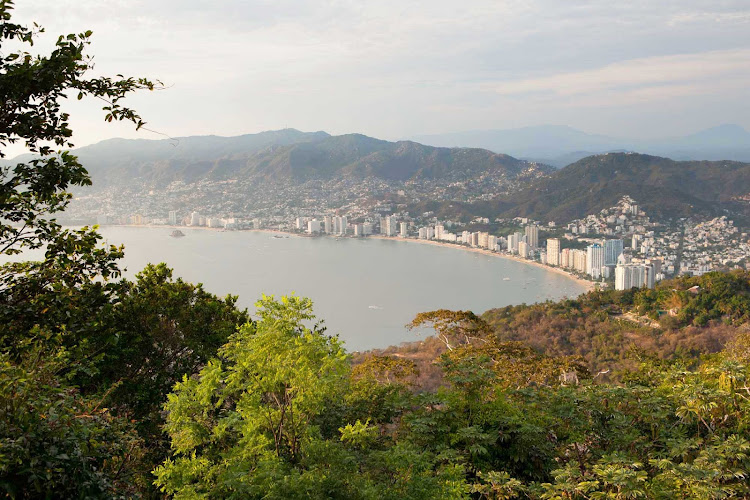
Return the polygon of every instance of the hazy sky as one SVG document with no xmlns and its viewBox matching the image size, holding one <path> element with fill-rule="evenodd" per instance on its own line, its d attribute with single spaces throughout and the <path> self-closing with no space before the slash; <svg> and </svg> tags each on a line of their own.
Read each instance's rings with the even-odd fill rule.
<svg viewBox="0 0 750 500">
<path fill-rule="evenodd" d="M 14 21 L 35 21 L 46 27 L 50 42 L 57 34 L 94 30 L 91 52 L 96 58 L 95 73 L 146 76 L 162 80 L 169 89 L 131 99 L 152 128 L 172 136 L 207 134 L 234 135 L 287 127 L 335 133 L 359 132 L 391 140 L 429 133 L 561 123 L 593 133 L 632 137 L 677 135 L 724 123 L 737 123 L 750 129 L 750 0 L 591 0 L 489 0 L 446 1 L 372 0 L 18 0 Z M 129 127 L 104 125 L 95 103 L 83 105 L 71 102 L 77 146 L 114 136 L 136 136 Z M 150 133 L 138 133 L 137 137 L 160 138 Z"/>
</svg>

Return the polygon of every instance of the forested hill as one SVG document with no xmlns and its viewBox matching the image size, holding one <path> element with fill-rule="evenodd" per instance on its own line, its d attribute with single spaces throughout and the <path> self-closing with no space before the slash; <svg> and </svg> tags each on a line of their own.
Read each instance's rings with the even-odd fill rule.
<svg viewBox="0 0 750 500">
<path fill-rule="evenodd" d="M 511 180 L 528 175 L 533 177 L 554 170 L 549 167 L 481 149 L 431 147 L 408 141 L 390 142 L 358 134 L 331 136 L 324 132 L 306 133 L 289 129 L 235 137 L 192 137 L 158 141 L 114 139 L 73 151 L 91 174 L 95 188 L 141 183 L 146 186 L 163 187 L 174 181 L 187 182 L 255 179 L 259 181 L 284 180 L 299 182 L 315 179 L 351 178 L 356 179 L 372 176 L 388 181 L 427 180 L 461 180 L 489 174 Z"/>
<path fill-rule="evenodd" d="M 488 205 L 476 209 L 507 217 L 526 216 L 546 221 L 551 220 L 562 222 L 585 216 L 615 205 L 622 196 L 629 195 L 638 201 L 648 214 L 658 217 L 683 217 L 693 215 L 723 215 L 725 210 L 750 216 L 750 203 L 739 198 L 750 195 L 750 164 L 730 161 L 675 161 L 667 158 L 631 153 L 611 153 L 587 157 L 572 164 L 547 177 L 541 178 L 519 192 L 496 200 Z"/>
</svg>

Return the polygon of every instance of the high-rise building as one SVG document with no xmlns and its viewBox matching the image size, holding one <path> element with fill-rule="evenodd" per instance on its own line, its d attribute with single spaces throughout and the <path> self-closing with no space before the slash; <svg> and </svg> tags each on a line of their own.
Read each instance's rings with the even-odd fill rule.
<svg viewBox="0 0 750 500">
<path fill-rule="evenodd" d="M 536 224 L 532 224 L 525 227 L 526 242 L 531 249 L 536 249 L 538 246 L 538 242 L 539 228 Z"/>
<path fill-rule="evenodd" d="M 623 239 L 609 239 L 604 242 L 605 259 L 604 266 L 616 266 L 619 256 L 623 253 Z"/>
<path fill-rule="evenodd" d="M 313 234 L 318 233 L 321 231 L 321 223 L 318 219 L 313 219 L 307 222 L 307 231 L 309 234 Z"/>
<path fill-rule="evenodd" d="M 587 252 L 583 250 L 574 249 L 570 251 L 571 257 L 571 268 L 575 269 L 577 272 L 584 273 L 588 273 L 587 264 Z"/>
<path fill-rule="evenodd" d="M 655 281 L 655 274 L 653 265 L 634 263 L 621 263 L 615 269 L 615 290 L 627 290 L 634 287 L 639 288 L 645 287 L 653 289 Z"/>
<path fill-rule="evenodd" d="M 477 238 L 478 240 L 476 245 L 482 248 L 486 248 L 488 247 L 489 237 L 489 233 L 485 232 L 479 232 Z"/>
<path fill-rule="evenodd" d="M 605 261 L 604 248 L 600 243 L 593 243 L 586 248 L 586 265 L 588 274 L 595 279 L 599 279 L 601 275 L 601 269 L 604 265 Z"/>
<path fill-rule="evenodd" d="M 518 248 L 519 242 L 518 233 L 516 233 L 508 236 L 508 249 L 507 247 L 508 252 L 513 254 L 518 253 Z"/>
<path fill-rule="evenodd" d="M 528 258 L 529 256 L 530 247 L 525 241 L 521 241 L 518 245 L 518 255 L 522 258 Z"/>
<path fill-rule="evenodd" d="M 381 234 L 391 237 L 396 235 L 397 230 L 396 226 L 397 222 L 394 216 L 388 216 L 384 217 L 381 217 L 380 222 L 381 223 L 380 230 Z"/>
<path fill-rule="evenodd" d="M 638 234 L 633 234 L 631 240 L 631 246 L 632 250 L 636 252 L 640 250 L 641 242 L 642 244 L 643 239 L 642 235 Z"/>
<path fill-rule="evenodd" d="M 443 240 L 444 230 L 444 225 L 440 224 L 436 224 L 434 228 L 435 234 L 435 239 L 439 240 Z"/>
<path fill-rule="evenodd" d="M 489 250 L 496 251 L 498 250 L 498 239 L 495 235 L 490 235 L 488 238 L 488 243 L 487 247 Z"/>
<path fill-rule="evenodd" d="M 197 226 L 201 225 L 201 220 L 200 222 L 201 217 L 199 213 L 195 211 L 191 213 L 190 224 L 192 226 Z"/>
<path fill-rule="evenodd" d="M 169 224 L 172 225 L 177 225 L 178 223 L 177 215 L 177 211 L 169 211 L 168 218 Z"/>
<path fill-rule="evenodd" d="M 328 234 L 332 234 L 333 232 L 333 221 L 331 216 L 324 216 L 323 227 L 325 233 Z"/>
<path fill-rule="evenodd" d="M 206 225 L 210 228 L 221 228 L 225 227 L 223 222 L 220 218 L 211 217 L 206 219 Z"/>
<path fill-rule="evenodd" d="M 339 219 L 339 230 L 337 234 L 343 235 L 347 235 L 348 225 L 348 220 L 347 216 L 341 216 Z"/>
<path fill-rule="evenodd" d="M 560 266 L 564 268 L 569 268 L 574 267 L 571 258 L 571 249 L 566 248 L 561 250 L 560 255 Z"/>
<path fill-rule="evenodd" d="M 400 236 L 405 238 L 406 237 L 408 236 L 408 224 L 405 222 L 400 222 Z"/>
<path fill-rule="evenodd" d="M 547 246 L 546 256 L 547 254 L 547 264 L 554 266 L 560 266 L 560 255 L 561 247 L 559 238 L 548 238 L 546 248 Z"/>
</svg>

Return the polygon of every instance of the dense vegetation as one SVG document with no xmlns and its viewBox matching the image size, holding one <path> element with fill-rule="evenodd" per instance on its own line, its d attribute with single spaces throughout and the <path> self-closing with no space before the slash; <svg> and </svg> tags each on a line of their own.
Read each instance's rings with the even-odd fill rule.
<svg viewBox="0 0 750 500">
<path fill-rule="evenodd" d="M 576 358 L 551 359 L 520 343 L 499 341 L 485 323 L 471 313 L 439 311 L 418 316 L 414 324 L 432 323 L 447 350 L 435 360 L 447 384 L 436 391 L 412 391 L 417 368 L 406 358 L 369 355 L 352 370 L 339 341 L 303 324 L 313 319 L 308 300 L 291 297 L 279 302 L 266 297 L 261 303 L 260 321 L 241 328 L 197 376 L 183 378 L 165 405 L 173 456 L 155 471 L 160 490 L 177 498 L 633 498 L 723 498 L 748 496 L 750 392 L 747 383 L 750 337 L 744 335 L 719 354 L 706 358 L 693 370 L 681 362 L 666 363 L 644 356 L 619 385 L 596 383 Z"/>
<path fill-rule="evenodd" d="M 118 262 L 124 249 L 103 245 L 95 229 L 64 230 L 53 218 L 69 201 L 68 187 L 89 184 L 89 175 L 74 155 L 47 146 L 70 147 L 71 131 L 59 103 L 67 94 L 104 99 L 106 120 L 143 121 L 120 101 L 134 90 L 155 88 L 150 81 L 123 77 L 84 79 L 90 64 L 84 53 L 89 33 L 60 37 L 52 54 L 43 57 L 15 51 L 0 59 L 0 148 L 21 140 L 33 153 L 29 161 L 0 169 L 0 255 L 9 256 L 34 248 L 45 250 L 42 261 L 9 263 L 0 267 L 0 490 L 7 498 L 394 498 L 721 498 L 750 496 L 747 473 L 750 462 L 750 336 L 737 331 L 748 321 L 750 280 L 747 273 L 717 274 L 665 284 L 656 290 L 590 294 L 575 301 L 490 311 L 483 318 L 465 311 L 435 311 L 417 315 L 411 327 L 433 326 L 436 349 L 425 366 L 438 376 L 426 379 L 419 364 L 403 353 L 371 353 L 354 359 L 316 322 L 309 299 L 262 297 L 256 322 L 236 306 L 236 297 L 218 298 L 173 276 L 167 265 L 149 265 L 132 280 L 122 280 Z M 687 344 L 714 328 L 731 328 L 708 349 L 669 348 L 661 358 L 646 346 L 618 370 L 615 384 L 591 372 L 610 337 L 627 334 L 623 320 L 609 317 L 622 312 L 637 314 L 626 321 L 661 321 L 652 338 L 675 335 Z M 30 45 L 38 33 L 11 22 L 12 2 L 0 0 L 0 38 Z M 624 343 L 606 351 L 617 360 L 623 359 Z M 703 350 L 720 352 L 699 358 Z"/>
</svg>

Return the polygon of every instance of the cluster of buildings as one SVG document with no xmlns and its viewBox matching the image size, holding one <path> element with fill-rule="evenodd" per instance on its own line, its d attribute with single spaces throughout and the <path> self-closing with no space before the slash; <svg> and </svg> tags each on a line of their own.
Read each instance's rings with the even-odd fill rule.
<svg viewBox="0 0 750 500">
<path fill-rule="evenodd" d="M 725 215 L 711 220 L 698 223 L 690 221 L 685 221 L 682 242 L 680 268 L 680 273 L 688 273 L 692 275 L 699 275 L 719 267 L 747 266 L 750 262 L 750 235 L 741 232 Z"/>
<path fill-rule="evenodd" d="M 561 248 L 561 240 L 557 238 L 548 238 L 546 254 L 542 256 L 542 262 L 550 265 L 573 270 L 581 274 L 585 274 L 594 280 L 611 278 L 614 274 L 615 280 L 614 285 L 616 290 L 625 290 L 634 287 L 642 287 L 653 288 L 656 281 L 664 277 L 661 273 L 661 262 L 657 259 L 647 259 L 643 261 L 633 261 L 629 255 L 624 253 L 624 241 L 620 239 L 607 239 L 589 244 L 585 249 L 579 249 Z"/>
<path fill-rule="evenodd" d="M 456 222 L 440 220 L 430 212 L 413 216 L 404 211 L 397 212 L 401 205 L 383 202 L 366 208 L 357 204 L 336 209 L 348 215 L 313 215 L 332 211 L 328 208 L 317 211 L 305 210 L 290 219 L 278 212 L 263 220 L 268 228 L 314 234 L 361 237 L 377 234 L 387 237 L 415 238 L 463 245 L 507 254 L 553 266 L 621 290 L 637 287 L 653 287 L 656 282 L 667 276 L 679 274 L 700 274 L 724 266 L 747 266 L 750 261 L 750 240 L 725 217 L 699 222 L 684 219 L 667 222 L 652 222 L 635 201 L 626 196 L 615 206 L 560 227 L 553 222 L 543 225 L 525 218 L 501 219 L 476 218 L 470 221 Z M 172 209 L 166 219 L 150 219 L 138 214 L 115 218 L 100 216 L 99 224 L 163 224 L 232 229 L 261 229 L 261 218 L 244 219 L 214 217 L 193 211 L 184 216 Z M 390 211 L 392 215 L 380 216 Z"/>
</svg>

